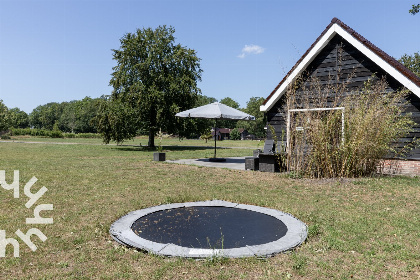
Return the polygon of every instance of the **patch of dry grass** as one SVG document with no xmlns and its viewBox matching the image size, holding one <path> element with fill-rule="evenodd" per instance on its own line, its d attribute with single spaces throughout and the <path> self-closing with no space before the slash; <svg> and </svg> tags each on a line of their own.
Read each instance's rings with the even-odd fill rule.
<svg viewBox="0 0 420 280">
<path fill-rule="evenodd" d="M 419 218 L 419 191 L 420 182 L 419 178 L 389 177 L 343 180 L 325 180 L 291 179 L 284 175 L 277 174 L 210 168 L 152 162 L 152 152 L 136 148 L 99 145 L 58 145 L 7 143 L 0 143 L 0 170 L 5 170 L 9 181 L 13 170 L 21 170 L 21 198 L 13 199 L 11 192 L 0 188 L 0 200 L 1 204 L 0 229 L 6 230 L 8 237 L 16 237 L 13 232 L 19 227 L 23 232 L 34 226 L 24 224 L 25 218 L 31 216 L 31 210 L 24 207 L 23 185 L 32 176 L 39 178 L 32 191 L 45 185 L 48 190 L 39 203 L 54 203 L 54 211 L 40 214 L 54 217 L 54 224 L 36 226 L 49 238 L 43 243 L 34 236 L 33 241 L 39 248 L 34 253 L 21 241 L 20 258 L 13 258 L 9 247 L 6 258 L 0 258 L 1 277 L 5 279 L 210 279 L 323 279 L 328 278 L 381 279 L 416 278 L 420 277 Z M 191 260 L 176 258 L 163 258 L 121 246 L 112 240 L 108 232 L 111 224 L 121 216 L 131 211 L 164 203 L 218 199 L 273 208 L 290 213 L 309 225 L 309 237 L 303 245 L 293 251 L 266 259 L 249 258 L 239 259 Z M 206 149 L 193 148 L 189 149 L 174 149 L 168 152 L 168 158 L 199 157 Z M 250 155 L 251 151 L 242 149 L 225 149 L 225 153 L 239 156 L 246 152 Z"/>
</svg>

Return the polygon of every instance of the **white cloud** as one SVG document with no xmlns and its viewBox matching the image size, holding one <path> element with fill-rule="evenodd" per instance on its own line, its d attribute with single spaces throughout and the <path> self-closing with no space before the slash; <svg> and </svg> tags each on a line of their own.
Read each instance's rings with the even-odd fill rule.
<svg viewBox="0 0 420 280">
<path fill-rule="evenodd" d="M 252 45 L 244 45 L 246 46 L 242 49 L 242 53 L 239 55 L 238 56 L 239 58 L 243 58 L 248 55 L 251 54 L 259 54 L 263 53 L 265 49 L 260 46 L 251 44 Z"/>
</svg>

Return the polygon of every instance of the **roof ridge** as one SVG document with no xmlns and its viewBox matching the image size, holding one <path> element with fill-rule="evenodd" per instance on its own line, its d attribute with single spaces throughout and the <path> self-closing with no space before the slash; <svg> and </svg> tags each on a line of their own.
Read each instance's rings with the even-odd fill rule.
<svg viewBox="0 0 420 280">
<path fill-rule="evenodd" d="M 368 40 L 353 29 L 340 20 L 338 18 L 333 18 L 332 23 L 334 19 L 336 20 L 333 22 L 338 24 L 350 34 L 359 41 L 395 68 L 402 74 L 411 80 L 417 85 L 420 86 L 420 78 L 416 75 L 409 69 L 396 59 L 385 52 L 370 41 Z"/>
<path fill-rule="evenodd" d="M 264 101 L 261 105 L 265 105 L 268 101 L 275 93 L 291 74 L 314 47 L 319 41 L 328 31 L 334 24 L 338 25 L 342 28 L 354 38 L 389 64 L 404 76 L 415 84 L 420 87 L 420 78 L 396 59 L 389 55 L 372 43 L 346 24 L 336 17 L 334 17 L 328 25 L 308 49 L 296 63 Z"/>
</svg>

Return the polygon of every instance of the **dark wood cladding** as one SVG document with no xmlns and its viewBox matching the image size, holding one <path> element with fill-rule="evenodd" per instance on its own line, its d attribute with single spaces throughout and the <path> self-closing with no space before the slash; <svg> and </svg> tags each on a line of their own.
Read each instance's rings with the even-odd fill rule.
<svg viewBox="0 0 420 280">
<path fill-rule="evenodd" d="M 320 82 L 324 86 L 330 82 L 337 83 L 341 83 L 345 81 L 349 75 L 354 75 L 348 87 L 349 91 L 356 91 L 367 81 L 374 76 L 377 79 L 385 78 L 388 84 L 387 92 L 394 92 L 403 89 L 402 85 L 366 56 L 354 47 L 339 35 L 335 35 L 330 41 L 309 65 L 306 69 L 303 81 L 307 87 L 312 80 L 308 77 L 315 76 Z M 284 130 L 284 139 L 286 130 L 287 114 L 284 110 L 285 95 L 266 113 L 268 126 L 273 126 L 278 140 L 282 139 L 282 130 Z M 395 145 L 401 145 L 401 142 L 407 143 L 413 140 L 413 138 L 420 138 L 420 98 L 411 92 L 407 98 L 409 104 L 405 105 L 405 112 L 410 113 L 416 124 L 413 128 L 413 132 L 406 137 L 402 139 Z M 411 152 L 408 158 L 420 160 L 420 147 Z M 312 94 L 309 92 L 304 92 L 301 87 L 298 91 L 298 96 Z M 267 130 L 267 139 L 274 139 L 270 127 Z M 337 79 L 337 69 L 340 68 L 340 77 Z"/>
</svg>

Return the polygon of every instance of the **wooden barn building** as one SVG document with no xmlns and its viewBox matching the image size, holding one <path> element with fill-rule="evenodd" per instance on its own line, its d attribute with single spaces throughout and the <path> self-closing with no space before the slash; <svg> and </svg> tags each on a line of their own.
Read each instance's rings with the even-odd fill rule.
<svg viewBox="0 0 420 280">
<path fill-rule="evenodd" d="M 385 78 L 388 85 L 387 91 L 398 91 L 404 88 L 409 90 L 407 111 L 411 112 L 413 120 L 417 123 L 407 138 L 400 140 L 408 142 L 415 138 L 420 138 L 420 78 L 405 67 L 395 59 L 388 55 L 338 19 L 334 18 L 331 22 L 316 40 L 280 82 L 266 99 L 260 108 L 267 116 L 267 126 L 272 126 L 279 140 L 283 131 L 287 133 L 289 124 L 287 120 L 289 113 L 285 107 L 286 93 L 290 85 L 298 78 L 308 79 L 314 75 L 322 81 L 336 75 L 338 71 L 354 71 L 350 89 L 360 87 L 374 75 L 378 78 Z M 386 164 L 393 163 L 397 168 L 391 171 L 395 173 L 420 176 L 420 147 L 416 147 L 408 156 L 408 160 L 386 159 Z M 271 131 L 267 128 L 267 139 L 274 139 Z M 301 93 L 297 88 L 298 94 L 304 94 L 302 89 Z M 294 108 L 289 108 L 291 112 Z"/>
</svg>

